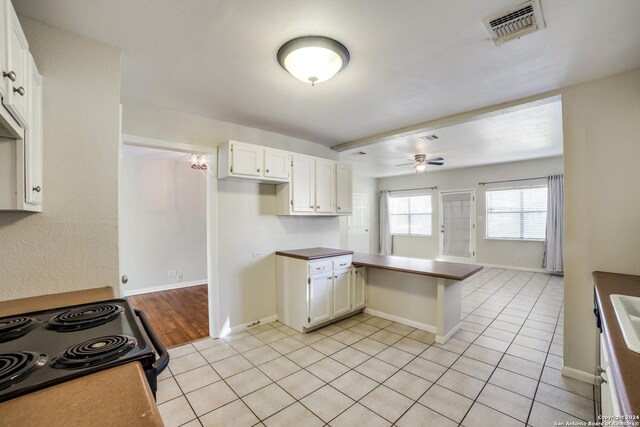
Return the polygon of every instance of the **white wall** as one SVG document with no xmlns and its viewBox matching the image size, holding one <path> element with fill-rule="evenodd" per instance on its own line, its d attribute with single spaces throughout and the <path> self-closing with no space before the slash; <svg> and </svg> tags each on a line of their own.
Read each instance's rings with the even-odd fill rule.
<svg viewBox="0 0 640 427">
<path fill-rule="evenodd" d="M 29 19 L 21 17 L 21 22 L 37 65 L 44 80 L 44 212 L 36 214 L 16 213 L 0 213 L 0 300 L 5 300 L 109 285 L 116 286 L 118 282 L 118 260 L 117 197 L 121 52 L 117 49 Z"/>
<path fill-rule="evenodd" d="M 562 90 L 564 126 L 565 212 L 565 295 L 564 366 L 594 375 L 597 359 L 597 336 L 593 314 L 593 289 L 592 272 L 596 270 L 640 275 L 640 168 L 638 164 L 640 157 L 640 69 L 571 87 Z"/>
<path fill-rule="evenodd" d="M 120 221 L 121 234 L 120 245 L 120 260 L 122 273 L 128 275 L 129 281 L 123 288 L 126 294 L 157 288 L 188 283 L 207 284 L 206 207 L 206 175 L 201 171 L 192 169 L 188 161 L 188 154 L 150 148 L 125 145 L 122 151 L 121 176 L 122 182 L 120 201 L 122 205 Z M 169 269 L 176 271 L 176 276 L 168 276 Z M 182 274 L 182 280 L 177 279 Z"/>
<path fill-rule="evenodd" d="M 476 215 L 484 218 L 476 221 L 476 262 L 486 264 L 527 268 L 541 268 L 544 247 L 543 242 L 529 241 L 487 240 L 485 236 L 485 218 L 486 214 L 485 197 L 485 188 L 500 187 L 515 185 L 545 184 L 546 180 L 479 186 L 479 182 L 546 176 L 563 172 L 563 157 L 550 158 L 470 168 L 455 169 L 379 179 L 379 189 L 396 190 L 437 186 L 437 190 L 432 190 L 432 229 L 434 234 L 430 237 L 408 236 L 394 236 L 393 241 L 394 255 L 419 258 L 434 259 L 439 256 L 439 202 L 438 191 L 476 189 Z"/>
<path fill-rule="evenodd" d="M 218 180 L 218 218 L 220 305 L 222 326 L 234 327 L 276 314 L 275 251 L 279 250 L 318 246 L 339 247 L 339 221 L 337 217 L 284 217 L 275 215 L 275 185 L 264 185 L 242 182 Z M 164 108 L 131 99 L 123 99 L 123 133 L 206 146 L 217 146 L 231 139 L 258 144 L 337 160 L 337 153 L 321 145 L 273 133 Z M 262 252 L 263 258 L 253 259 L 253 251 Z"/>
</svg>

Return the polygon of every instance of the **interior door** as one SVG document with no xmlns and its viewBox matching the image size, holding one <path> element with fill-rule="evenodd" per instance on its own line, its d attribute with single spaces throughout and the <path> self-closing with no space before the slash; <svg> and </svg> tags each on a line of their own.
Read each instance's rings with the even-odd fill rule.
<svg viewBox="0 0 640 427">
<path fill-rule="evenodd" d="M 475 190 L 466 190 L 462 191 L 440 192 L 440 259 L 448 261 L 474 263 L 475 259 Z"/>
<path fill-rule="evenodd" d="M 370 252 L 369 227 L 369 198 L 367 194 L 359 193 L 353 193 L 353 206 L 352 215 L 348 217 L 348 237 L 347 248 L 355 252 L 368 253 Z"/>
<path fill-rule="evenodd" d="M 309 323 L 310 325 L 328 320 L 332 317 L 332 312 L 331 308 L 332 304 L 332 294 L 331 290 L 333 278 L 333 273 L 331 272 L 315 275 L 310 276 L 309 287 Z"/>
</svg>

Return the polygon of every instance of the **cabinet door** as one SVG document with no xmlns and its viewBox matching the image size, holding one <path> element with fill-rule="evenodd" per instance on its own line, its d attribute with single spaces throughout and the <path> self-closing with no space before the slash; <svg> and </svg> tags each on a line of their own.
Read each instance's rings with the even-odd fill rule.
<svg viewBox="0 0 640 427">
<path fill-rule="evenodd" d="M 260 147 L 242 143 L 232 142 L 231 145 L 231 173 L 234 175 L 250 176 L 257 177 L 261 176 L 263 157 L 263 149 Z"/>
<path fill-rule="evenodd" d="M 11 76 L 6 87 L 6 95 L 3 99 L 4 104 L 21 126 L 25 128 L 29 128 L 27 109 L 29 90 L 28 84 L 30 79 L 28 75 L 29 61 L 29 53 L 28 44 L 19 22 L 11 1 L 4 1 L 5 9 L 5 19 L 4 24 L 7 30 L 6 37 L 6 58 L 7 62 L 6 67 Z"/>
<path fill-rule="evenodd" d="M 336 167 L 336 198 L 337 202 L 336 213 L 352 213 L 352 168 L 348 165 L 338 163 Z"/>
<path fill-rule="evenodd" d="M 352 288 L 353 290 L 353 309 L 365 308 L 366 304 L 366 267 L 359 267 L 353 269 L 353 276 L 352 280 L 353 284 Z"/>
<path fill-rule="evenodd" d="M 264 177 L 273 179 L 284 180 L 288 180 L 291 160 L 288 152 L 280 150 L 268 149 L 264 149 Z"/>
<path fill-rule="evenodd" d="M 304 156 L 292 155 L 292 175 L 291 179 L 292 191 L 292 210 L 296 212 L 314 212 L 314 204 L 315 198 L 314 194 L 315 184 L 315 166 L 314 159 L 310 157 Z"/>
<path fill-rule="evenodd" d="M 335 163 L 327 160 L 316 160 L 315 191 L 315 211 L 319 213 L 335 213 Z"/>
<path fill-rule="evenodd" d="M 30 79 L 29 84 L 30 90 L 28 98 L 28 106 L 30 126 L 25 132 L 25 201 L 30 204 L 41 205 L 43 198 L 43 177 L 42 173 L 43 165 L 43 130 L 42 79 L 31 56 L 29 71 Z"/>
<path fill-rule="evenodd" d="M 339 316 L 348 312 L 351 311 L 351 300 L 350 277 L 350 270 L 345 270 L 334 273 L 333 290 L 333 316 Z"/>
<path fill-rule="evenodd" d="M 333 274 L 331 273 L 310 276 L 309 285 L 309 313 L 308 320 L 310 325 L 322 322 L 328 320 L 332 317 L 332 311 L 331 307 L 332 303 L 332 294 L 331 290 L 332 286 Z"/>
</svg>

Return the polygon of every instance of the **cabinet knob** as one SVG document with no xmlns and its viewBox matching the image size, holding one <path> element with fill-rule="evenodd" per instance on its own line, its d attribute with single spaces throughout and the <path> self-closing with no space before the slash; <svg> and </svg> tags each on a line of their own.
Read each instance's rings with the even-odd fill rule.
<svg viewBox="0 0 640 427">
<path fill-rule="evenodd" d="M 38 193 L 42 192 L 41 191 L 41 187 L 39 186 L 35 186 L 37 187 L 33 187 L 32 190 Z"/>
<path fill-rule="evenodd" d="M 320 206 L 318 205 L 317 204 L 316 209 L 320 209 Z"/>
<path fill-rule="evenodd" d="M 17 92 L 19 95 L 24 96 L 25 94 L 25 89 L 21 86 L 18 88 L 13 88 L 13 92 Z"/>
<path fill-rule="evenodd" d="M 9 71 L 11 72 L 3 72 L 3 77 L 9 78 L 11 81 L 15 82 L 17 77 L 15 72 L 13 71 Z"/>
<path fill-rule="evenodd" d="M 339 206 L 336 208 L 339 210 L 341 210 L 341 207 Z"/>
<path fill-rule="evenodd" d="M 260 172 L 262 170 L 259 168 L 258 167 L 257 172 Z"/>
<path fill-rule="evenodd" d="M 270 172 L 270 169 L 266 169 L 265 172 L 268 173 Z"/>
</svg>

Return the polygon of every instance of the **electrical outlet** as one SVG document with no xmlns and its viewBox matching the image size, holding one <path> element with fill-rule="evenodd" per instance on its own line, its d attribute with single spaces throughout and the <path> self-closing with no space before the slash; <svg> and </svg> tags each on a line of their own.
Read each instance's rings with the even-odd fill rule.
<svg viewBox="0 0 640 427">
<path fill-rule="evenodd" d="M 261 258 L 262 256 L 262 252 L 258 251 L 253 251 L 253 257 L 254 259 Z"/>
<path fill-rule="evenodd" d="M 177 275 L 177 279 L 178 281 L 182 281 L 183 280 L 183 276 L 184 275 L 181 274 Z"/>
<path fill-rule="evenodd" d="M 176 270 L 169 270 L 168 273 L 168 277 L 171 277 L 176 276 L 177 272 Z"/>
</svg>

